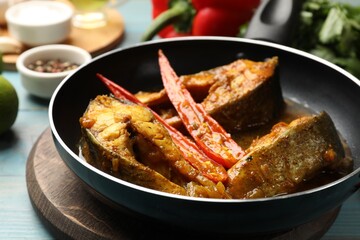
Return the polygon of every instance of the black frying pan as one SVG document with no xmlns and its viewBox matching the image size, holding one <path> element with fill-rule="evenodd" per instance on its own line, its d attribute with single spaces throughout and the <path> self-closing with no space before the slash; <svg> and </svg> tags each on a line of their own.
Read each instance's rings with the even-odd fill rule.
<svg viewBox="0 0 360 240">
<path fill-rule="evenodd" d="M 305 53 L 279 45 L 258 41 L 234 38 L 183 38 L 177 39 L 151 42 L 110 52 L 95 59 L 62 82 L 52 97 L 49 110 L 50 122 L 56 145 L 60 154 L 68 166 L 90 187 L 117 205 L 126 207 L 136 212 L 178 225 L 210 231 L 232 233 L 264 233 L 288 229 L 313 219 L 339 206 L 355 191 L 360 181 L 360 131 L 358 131 L 360 114 L 360 91 L 359 80 L 334 65 Z M 280 61 L 280 74 L 282 90 L 285 98 L 289 98 L 308 106 L 318 112 L 323 110 L 329 113 L 342 136 L 346 139 L 351 151 L 355 164 L 353 172 L 340 180 L 312 190 L 268 199 L 248 200 L 224 200 L 204 199 L 176 196 L 139 187 L 114 178 L 92 167 L 79 158 L 77 146 L 80 137 L 79 120 L 90 100 L 99 94 L 107 94 L 107 90 L 94 75 L 100 72 L 133 92 L 152 89 L 156 86 L 161 86 L 160 74 L 157 62 L 157 51 L 161 48 L 165 52 L 178 74 L 187 74 L 229 63 L 240 56 L 259 61 L 271 56 L 278 56 Z"/>
<path fill-rule="evenodd" d="M 317 218 L 338 207 L 360 187 L 360 131 L 358 131 L 360 115 L 360 81 L 350 74 L 332 64 L 306 53 L 280 45 L 262 41 L 236 38 L 208 37 L 191 37 L 156 41 L 145 43 L 122 49 L 115 50 L 98 57 L 65 79 L 56 90 L 51 100 L 49 110 L 50 124 L 56 146 L 62 158 L 72 171 L 93 191 L 117 207 L 124 207 L 143 216 L 186 228 L 224 235 L 229 234 L 265 234 L 287 230 Z M 354 161 L 354 170 L 346 176 L 332 183 L 307 191 L 265 199 L 247 200 L 225 200 L 196 198 L 180 196 L 159 192 L 134 185 L 115 178 L 96 169 L 79 158 L 77 145 L 80 137 L 79 118 L 85 110 L 90 100 L 99 94 L 105 94 L 109 92 L 96 77 L 95 73 L 101 73 L 133 92 L 140 90 L 150 90 L 161 86 L 157 55 L 158 49 L 162 49 L 179 75 L 193 73 L 229 63 L 240 57 L 261 61 L 268 57 L 279 56 L 280 80 L 284 97 L 291 99 L 309 107 L 317 112 L 324 111 L 328 112 L 342 136 L 346 139 Z"/>
</svg>

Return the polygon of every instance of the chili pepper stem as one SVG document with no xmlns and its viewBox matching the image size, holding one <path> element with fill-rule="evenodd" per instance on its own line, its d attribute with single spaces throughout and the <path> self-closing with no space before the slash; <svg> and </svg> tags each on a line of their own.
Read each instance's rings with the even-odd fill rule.
<svg viewBox="0 0 360 240">
<path fill-rule="evenodd" d="M 168 25 L 174 22 L 179 17 L 186 13 L 187 12 L 189 7 L 187 2 L 182 1 L 178 1 L 173 6 L 156 17 L 142 36 L 141 41 L 146 41 L 150 40 L 161 30 Z"/>
</svg>

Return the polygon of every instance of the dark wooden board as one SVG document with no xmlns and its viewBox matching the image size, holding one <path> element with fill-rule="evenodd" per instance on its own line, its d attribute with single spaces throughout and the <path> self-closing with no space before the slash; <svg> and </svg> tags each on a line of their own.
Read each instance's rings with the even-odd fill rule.
<svg viewBox="0 0 360 240">
<path fill-rule="evenodd" d="M 85 185 L 66 165 L 62 160 L 57 151 L 53 141 L 50 129 L 48 128 L 42 134 L 33 147 L 28 159 L 26 169 L 26 177 L 28 192 L 34 208 L 43 222 L 54 235 L 57 239 L 122 239 L 122 240 L 133 239 L 224 239 L 224 236 L 206 236 L 206 229 L 200 233 L 191 232 L 153 220 L 137 216 L 128 211 L 122 211 L 116 210 L 103 202 L 87 189 Z M 326 214 L 319 219 L 303 225 L 284 233 L 278 233 L 270 236 L 242 237 L 244 236 L 228 237 L 231 239 L 264 239 L 281 240 L 286 239 L 299 240 L 318 239 L 325 234 L 336 218 L 338 214 L 339 208 Z"/>
</svg>

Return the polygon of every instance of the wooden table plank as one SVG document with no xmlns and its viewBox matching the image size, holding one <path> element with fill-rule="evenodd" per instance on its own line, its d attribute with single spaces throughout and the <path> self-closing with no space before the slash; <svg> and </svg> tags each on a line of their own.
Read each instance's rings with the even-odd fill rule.
<svg viewBox="0 0 360 240">
<path fill-rule="evenodd" d="M 46 229 L 35 213 L 29 199 L 26 187 L 25 175 L 20 176 L 0 176 L 0 239 L 16 239 L 14 238 L 23 239 L 52 239 L 52 237 Z"/>
</svg>

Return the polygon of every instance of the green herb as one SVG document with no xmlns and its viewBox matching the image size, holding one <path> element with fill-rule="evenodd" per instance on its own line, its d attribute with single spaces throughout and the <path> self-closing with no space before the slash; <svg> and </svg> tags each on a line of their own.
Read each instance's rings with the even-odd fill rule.
<svg viewBox="0 0 360 240">
<path fill-rule="evenodd" d="M 299 25 L 292 46 L 296 48 L 304 50 L 336 64 L 348 71 L 360 79 L 360 7 L 357 7 L 342 3 L 338 3 L 327 0 L 308 0 L 304 2 L 300 17 Z"/>
<path fill-rule="evenodd" d="M 293 41 L 288 45 L 300 49 L 318 56 L 331 62 L 343 68 L 358 78 L 360 78 L 360 6 L 353 6 L 348 4 L 330 1 L 331 0 L 305 0 L 300 13 L 300 20 L 294 35 Z M 244 23 L 239 30 L 238 37 L 244 37 L 246 31 L 248 26 Z"/>
</svg>

